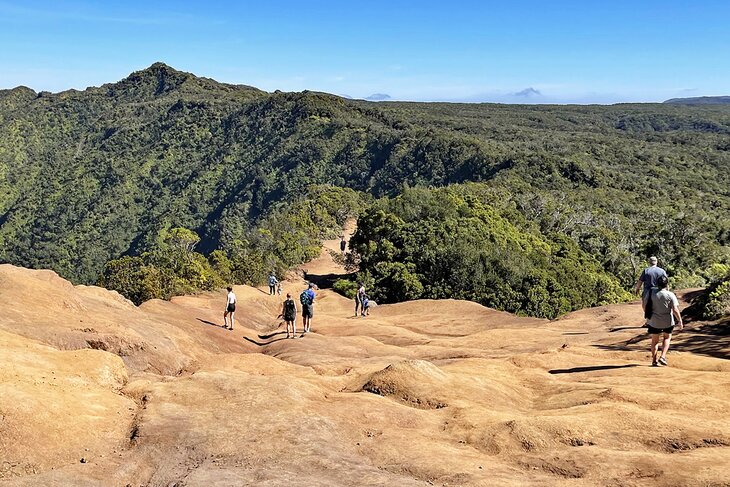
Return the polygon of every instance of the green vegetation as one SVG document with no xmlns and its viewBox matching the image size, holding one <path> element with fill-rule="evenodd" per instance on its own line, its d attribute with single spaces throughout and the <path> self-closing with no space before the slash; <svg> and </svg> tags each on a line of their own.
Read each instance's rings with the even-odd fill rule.
<svg viewBox="0 0 730 487">
<path fill-rule="evenodd" d="M 380 211 L 406 222 L 402 237 L 422 245 L 441 245 L 414 230 L 407 209 L 395 207 L 410 199 L 396 199 L 406 188 L 434 188 L 470 182 L 481 184 L 451 191 L 475 216 L 450 216 L 448 226 L 436 216 L 423 223 L 456 250 L 461 241 L 472 242 L 474 253 L 496 264 L 496 244 L 481 248 L 481 238 L 502 230 L 507 250 L 530 244 L 520 255 L 538 282 L 535 289 L 563 286 L 546 304 L 525 304 L 526 284 L 514 280 L 501 283 L 514 294 L 486 299 L 485 288 L 497 283 L 484 277 L 471 292 L 439 274 L 437 285 L 420 266 L 437 264 L 418 259 L 386 262 L 363 251 L 368 272 L 382 284 L 400 288 L 398 299 L 433 294 L 438 286 L 452 286 L 462 296 L 542 316 L 619 294 L 573 295 L 560 273 L 573 271 L 542 265 L 541 252 L 552 257 L 561 245 L 567 255 L 566 268 L 596 260 L 605 273 L 590 271 L 593 276 L 612 276 L 626 289 L 632 284 L 649 254 L 658 254 L 670 274 L 691 283 L 707 283 L 706 270 L 713 264 L 730 264 L 730 106 L 661 104 L 598 106 L 529 106 L 478 104 L 372 103 L 348 100 L 321 93 L 266 93 L 250 87 L 226 85 L 156 64 L 115 84 L 49 95 L 22 88 L 0 91 L 0 261 L 31 267 L 51 268 L 76 282 L 92 283 L 111 272 L 107 262 L 114 261 L 120 275 L 135 276 L 148 283 L 133 292 L 137 300 L 210 284 L 208 269 L 225 281 L 255 282 L 272 268 L 282 269 L 316 254 L 317 233 L 343 218 L 330 205 L 347 205 L 336 194 L 321 215 L 310 207 L 314 188 L 346 188 L 392 202 L 377 202 L 366 218 Z M 193 273 L 171 282 L 164 266 L 151 256 L 165 253 L 165 237 L 175 228 L 189 229 L 200 237 L 186 271 L 179 261 L 173 271 Z M 423 248 L 425 253 L 443 256 L 442 249 Z M 438 192 L 423 198 L 445 198 Z"/>
<path fill-rule="evenodd" d="M 201 237 L 189 229 L 177 228 L 161 232 L 151 250 L 136 256 L 126 256 L 107 262 L 99 280 L 99 285 L 116 290 L 137 304 L 152 298 L 168 299 L 173 296 L 222 287 L 228 283 L 245 283 L 254 285 L 263 283 L 272 269 L 281 278 L 287 268 L 307 261 L 319 255 L 321 239 L 331 237 L 341 229 L 346 219 L 355 216 L 358 209 L 364 204 L 361 196 L 350 189 L 318 187 L 311 187 L 306 196 L 283 208 L 272 212 L 262 223 L 260 228 L 251 230 L 245 240 L 234 240 L 223 249 L 216 249 L 207 256 L 195 251 Z"/>
<path fill-rule="evenodd" d="M 708 272 L 708 277 L 710 284 L 703 294 L 693 302 L 693 308 L 697 309 L 702 318 L 710 320 L 715 320 L 730 315 L 730 266 L 720 264 L 712 265 Z"/>
<path fill-rule="evenodd" d="M 615 278 L 604 271 L 597 260 L 582 251 L 574 241 L 561 234 L 542 235 L 534 224 L 528 222 L 514 206 L 500 202 L 498 195 L 477 184 L 433 190 L 409 188 L 396 198 L 379 200 L 360 218 L 358 230 L 350 244 L 360 257 L 362 271 L 374 279 L 374 299 L 379 302 L 393 302 L 422 298 L 442 299 L 451 298 L 469 299 L 491 307 L 529 315 L 552 318 L 575 309 L 619 301 L 628 297 Z"/>
</svg>

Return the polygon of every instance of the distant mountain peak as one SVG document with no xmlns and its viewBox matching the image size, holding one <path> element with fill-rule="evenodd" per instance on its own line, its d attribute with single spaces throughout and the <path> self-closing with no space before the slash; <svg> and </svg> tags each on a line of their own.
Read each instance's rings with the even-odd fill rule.
<svg viewBox="0 0 730 487">
<path fill-rule="evenodd" d="M 372 101 L 383 101 L 391 99 L 391 96 L 387 94 L 383 93 L 375 93 L 365 98 L 365 100 Z"/>
<path fill-rule="evenodd" d="M 703 105 L 714 104 L 730 104 L 730 96 L 702 96 L 700 97 L 676 98 L 669 99 L 663 102 L 669 104 Z"/>
<path fill-rule="evenodd" d="M 541 96 L 542 94 L 540 91 L 532 87 L 529 87 L 513 94 L 514 96 L 523 97 Z"/>
</svg>

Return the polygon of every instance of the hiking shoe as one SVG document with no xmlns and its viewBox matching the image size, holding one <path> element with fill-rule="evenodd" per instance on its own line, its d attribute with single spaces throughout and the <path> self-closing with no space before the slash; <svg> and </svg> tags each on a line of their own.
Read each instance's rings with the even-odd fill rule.
<svg viewBox="0 0 730 487">
<path fill-rule="evenodd" d="M 658 363 L 657 361 L 653 361 L 651 365 L 653 367 L 658 367 Z"/>
<path fill-rule="evenodd" d="M 663 366 L 667 366 L 668 364 L 666 358 L 662 357 L 661 356 L 658 360 L 658 364 Z"/>
</svg>

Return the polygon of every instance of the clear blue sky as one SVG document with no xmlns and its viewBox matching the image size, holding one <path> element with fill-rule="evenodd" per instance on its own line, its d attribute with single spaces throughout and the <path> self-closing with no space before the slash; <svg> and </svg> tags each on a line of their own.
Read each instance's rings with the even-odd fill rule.
<svg viewBox="0 0 730 487">
<path fill-rule="evenodd" d="M 121 1 L 0 1 L 0 89 L 23 85 L 39 90 L 57 91 L 114 82 L 159 60 L 179 69 L 230 83 L 250 84 L 269 91 L 317 90 L 359 97 L 385 92 L 396 99 L 531 102 L 575 102 L 658 101 L 675 96 L 730 95 L 730 1 L 622 1 L 429 1 L 270 1 L 266 2 L 133 0 Z"/>
</svg>

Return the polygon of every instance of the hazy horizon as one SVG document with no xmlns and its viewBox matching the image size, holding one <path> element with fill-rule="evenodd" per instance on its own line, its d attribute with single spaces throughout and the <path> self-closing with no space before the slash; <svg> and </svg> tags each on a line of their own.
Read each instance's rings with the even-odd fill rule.
<svg viewBox="0 0 730 487">
<path fill-rule="evenodd" d="M 146 3 L 134 0 L 121 5 L 100 5 L 86 1 L 69 1 L 60 6 L 50 1 L 0 2 L 0 41 L 5 47 L 0 54 L 0 90 L 25 85 L 37 91 L 57 92 L 114 82 L 159 60 L 177 69 L 227 83 L 251 85 L 267 91 L 319 91 L 359 98 L 382 93 L 393 100 L 412 101 L 608 104 L 626 102 L 658 102 L 677 97 L 730 95 L 730 35 L 722 19 L 730 15 L 730 4 L 711 1 L 690 8 L 679 2 L 645 2 L 639 6 L 623 1 L 595 7 L 575 1 L 558 1 L 548 9 L 540 2 L 529 0 L 516 5 L 495 2 L 462 2 L 456 7 L 429 0 L 415 8 L 379 1 L 357 9 L 326 1 L 304 7 L 288 1 L 275 5 L 239 5 L 233 2 L 209 2 L 203 7 L 185 2 Z"/>
</svg>

